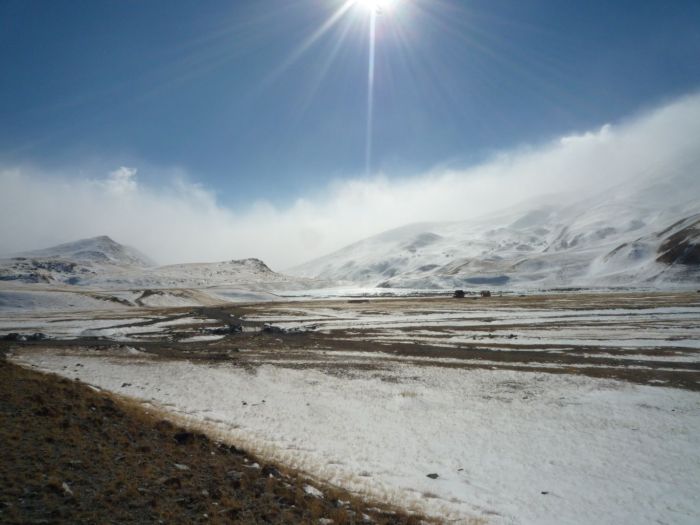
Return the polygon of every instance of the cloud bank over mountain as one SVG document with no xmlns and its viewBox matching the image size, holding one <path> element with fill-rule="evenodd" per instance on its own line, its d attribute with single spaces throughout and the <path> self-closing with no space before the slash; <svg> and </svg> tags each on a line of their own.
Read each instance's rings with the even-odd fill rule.
<svg viewBox="0 0 700 525">
<path fill-rule="evenodd" d="M 381 231 L 415 222 L 464 220 L 495 212 L 528 200 L 556 198 L 558 204 L 569 195 L 580 197 L 629 180 L 669 177 L 673 173 L 696 171 L 700 177 L 700 93 L 671 102 L 621 123 L 606 124 L 596 130 L 566 136 L 535 146 L 523 146 L 493 156 L 489 161 L 465 169 L 439 170 L 411 177 L 397 178 L 387 175 L 334 181 L 310 195 L 278 207 L 263 200 L 235 210 L 222 204 L 214 191 L 197 183 L 195 174 L 174 174 L 165 185 L 154 186 L 139 181 L 138 165 L 117 167 L 111 172 L 77 176 L 34 167 L 30 163 L 0 167 L 0 252 L 6 254 L 103 234 L 138 248 L 161 263 L 207 261 L 259 257 L 278 270 L 304 262 Z"/>
</svg>

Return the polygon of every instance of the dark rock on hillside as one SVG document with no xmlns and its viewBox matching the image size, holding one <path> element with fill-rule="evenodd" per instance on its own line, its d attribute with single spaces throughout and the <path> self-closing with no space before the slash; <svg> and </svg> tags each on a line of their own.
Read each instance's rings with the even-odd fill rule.
<svg viewBox="0 0 700 525">
<path fill-rule="evenodd" d="M 667 237 L 659 247 L 657 261 L 670 265 L 677 264 L 688 266 L 700 266 L 700 220 L 699 220 Z"/>
</svg>

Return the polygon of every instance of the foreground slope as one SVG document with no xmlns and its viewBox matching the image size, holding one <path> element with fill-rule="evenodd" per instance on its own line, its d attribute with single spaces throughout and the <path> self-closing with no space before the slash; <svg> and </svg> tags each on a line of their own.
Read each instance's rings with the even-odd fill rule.
<svg viewBox="0 0 700 525">
<path fill-rule="evenodd" d="M 295 275 L 345 281 L 370 286 L 405 288 L 431 288 L 509 285 L 519 287 L 604 286 L 695 287 L 700 282 L 700 245 L 698 233 L 700 214 L 700 179 L 694 169 L 664 178 L 653 178 L 625 183 L 585 198 L 562 197 L 545 204 L 534 201 L 513 209 L 476 220 L 462 222 L 413 224 L 377 235 L 290 270 Z"/>
<path fill-rule="evenodd" d="M 0 522 L 8 524 L 45 523 L 234 523 L 317 523 L 323 518 L 340 523 L 364 515 L 381 524 L 408 524 L 420 522 L 420 518 L 363 502 L 336 488 L 321 486 L 292 472 L 271 464 L 259 465 L 257 459 L 236 448 L 176 426 L 130 403 L 94 390 L 83 384 L 23 369 L 0 359 L 0 435 L 7 446 L 0 458 Z"/>
</svg>

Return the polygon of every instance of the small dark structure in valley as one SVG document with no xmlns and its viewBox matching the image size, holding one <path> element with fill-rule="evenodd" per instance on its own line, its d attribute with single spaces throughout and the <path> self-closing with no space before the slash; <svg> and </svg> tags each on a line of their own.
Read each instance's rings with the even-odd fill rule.
<svg viewBox="0 0 700 525">
<path fill-rule="evenodd" d="M 480 292 L 480 296 L 485 298 L 486 297 L 491 297 L 491 292 L 488 290 L 483 290 Z"/>
<path fill-rule="evenodd" d="M 453 296 L 455 298 L 463 298 L 465 297 L 465 293 L 464 290 L 458 289 L 459 290 L 455 290 Z"/>
</svg>

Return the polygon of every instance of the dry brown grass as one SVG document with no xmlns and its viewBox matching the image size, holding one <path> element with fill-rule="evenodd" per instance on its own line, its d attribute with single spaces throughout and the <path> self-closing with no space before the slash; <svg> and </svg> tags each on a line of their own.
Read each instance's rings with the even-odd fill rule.
<svg viewBox="0 0 700 525">
<path fill-rule="evenodd" d="M 146 410 L 138 403 L 95 392 L 80 383 L 23 369 L 0 359 L 0 441 L 6 445 L 0 458 L 0 522 L 5 523 L 247 523 L 317 523 L 322 517 L 341 524 L 363 523 L 362 514 L 368 514 L 374 524 L 418 524 L 423 518 L 365 500 L 336 487 L 325 486 L 298 473 L 260 460 L 191 427 L 187 429 L 162 419 L 155 409 Z M 324 492 L 324 497 L 316 497 L 303 491 L 306 484 L 311 484 Z M 185 442 L 179 444 L 174 435 L 187 432 Z M 185 470 L 177 469 L 176 464 L 188 466 Z M 261 468 L 250 468 L 257 461 Z"/>
</svg>

